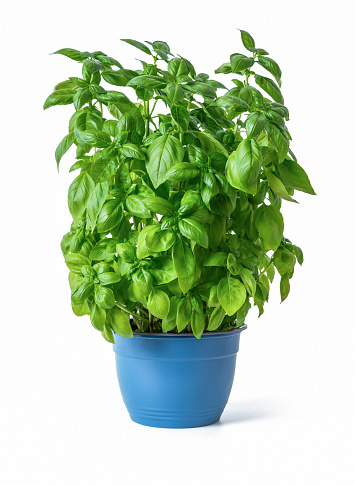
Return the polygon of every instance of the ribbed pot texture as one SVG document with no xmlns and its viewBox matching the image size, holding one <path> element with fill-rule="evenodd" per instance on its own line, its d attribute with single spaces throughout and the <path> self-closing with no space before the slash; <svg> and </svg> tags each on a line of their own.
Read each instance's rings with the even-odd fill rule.
<svg viewBox="0 0 355 485">
<path fill-rule="evenodd" d="M 143 425 L 162 428 L 186 428 L 210 425 L 218 421 L 227 403 L 233 383 L 237 354 L 239 347 L 240 334 L 247 326 L 243 326 L 235 330 L 224 332 L 206 333 L 198 340 L 191 334 L 172 334 L 134 333 L 133 339 L 125 338 L 116 334 L 114 347 L 118 379 L 123 399 L 132 420 Z"/>
</svg>

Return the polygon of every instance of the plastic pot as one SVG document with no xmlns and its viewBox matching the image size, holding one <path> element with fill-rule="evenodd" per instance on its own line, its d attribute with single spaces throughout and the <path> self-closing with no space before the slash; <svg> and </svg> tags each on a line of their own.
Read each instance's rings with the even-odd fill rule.
<svg viewBox="0 0 355 485">
<path fill-rule="evenodd" d="M 185 428 L 206 426 L 217 422 L 220 418 L 228 400 L 232 386 L 235 372 L 236 358 L 239 347 L 240 334 L 247 326 L 226 332 L 204 333 L 200 339 L 196 339 L 192 334 L 170 334 L 134 333 L 134 338 L 125 338 L 116 334 L 114 347 L 118 379 L 123 399 L 132 420 L 143 425 L 162 428 Z"/>
</svg>

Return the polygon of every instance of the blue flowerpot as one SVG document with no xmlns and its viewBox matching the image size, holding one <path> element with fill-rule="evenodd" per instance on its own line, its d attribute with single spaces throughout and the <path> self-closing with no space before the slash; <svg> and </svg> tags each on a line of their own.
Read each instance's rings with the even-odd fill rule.
<svg viewBox="0 0 355 485">
<path fill-rule="evenodd" d="M 233 383 L 237 353 L 239 346 L 240 333 L 246 326 L 227 332 L 204 333 L 199 341 L 191 334 L 173 334 L 135 333 L 131 339 L 115 335 L 114 349 L 115 353 L 118 379 L 123 399 L 132 420 L 143 425 L 162 428 L 185 428 L 206 426 L 218 421 L 227 403 Z"/>
</svg>

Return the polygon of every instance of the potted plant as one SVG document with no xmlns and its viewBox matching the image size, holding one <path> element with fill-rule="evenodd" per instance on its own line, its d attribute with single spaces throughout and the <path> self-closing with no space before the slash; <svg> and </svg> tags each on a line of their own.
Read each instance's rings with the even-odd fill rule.
<svg viewBox="0 0 355 485">
<path fill-rule="evenodd" d="M 55 151 L 56 165 L 73 144 L 76 148 L 76 160 L 69 170 L 79 172 L 69 187 L 68 203 L 73 222 L 61 245 L 69 273 L 72 309 L 77 316 L 89 315 L 92 324 L 115 348 L 120 388 L 131 418 L 138 423 L 161 427 L 191 427 L 211 424 L 219 419 L 227 402 L 232 385 L 240 335 L 251 304 L 257 305 L 261 316 L 276 269 L 280 275 L 281 302 L 288 295 L 296 261 L 302 265 L 302 250 L 285 237 L 281 205 L 283 200 L 295 203 L 294 190 L 315 194 L 310 182 L 289 146 L 291 137 L 285 123 L 289 116 L 281 91 L 281 69 L 264 49 L 256 48 L 250 33 L 239 31 L 248 55 L 235 53 L 214 72 L 231 75 L 232 88 L 202 73 L 196 73 L 194 66 L 185 58 L 171 54 L 168 44 L 162 41 L 142 43 L 131 39 L 121 39 L 147 55 L 138 69 L 128 69 L 101 51 L 91 52 L 63 49 L 56 52 L 82 64 L 82 76 L 69 78 L 56 86 L 45 102 L 44 109 L 57 105 L 73 104 L 75 110 L 69 121 L 69 129 Z"/>
</svg>

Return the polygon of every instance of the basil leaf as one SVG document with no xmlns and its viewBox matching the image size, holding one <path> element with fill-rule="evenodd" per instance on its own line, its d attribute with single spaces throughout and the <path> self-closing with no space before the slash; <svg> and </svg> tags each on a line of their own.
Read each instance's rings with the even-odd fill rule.
<svg viewBox="0 0 355 485">
<path fill-rule="evenodd" d="M 187 326 L 191 319 L 192 313 L 192 308 L 190 300 L 188 297 L 183 297 L 180 301 L 177 308 L 177 315 L 176 322 L 177 328 L 179 333 L 184 330 Z"/>
<path fill-rule="evenodd" d="M 181 163 L 184 155 L 184 150 L 181 142 L 171 135 L 166 134 L 153 141 L 148 150 L 148 161 L 146 165 L 147 170 L 154 187 L 156 188 L 164 182 L 166 178 L 166 174 L 169 168 L 176 163 Z"/>
<path fill-rule="evenodd" d="M 224 319 L 225 315 L 225 311 L 221 305 L 219 305 L 214 309 L 209 319 L 209 321 L 207 329 L 209 331 L 214 331 L 218 329 Z"/>
<path fill-rule="evenodd" d="M 115 298 L 113 293 L 111 289 L 103 287 L 104 286 L 99 285 L 95 285 L 95 289 L 94 294 L 95 301 L 98 306 L 104 309 L 109 309 L 115 306 Z"/>
<path fill-rule="evenodd" d="M 238 146 L 237 150 L 229 156 L 226 166 L 226 176 L 228 181 L 232 186 L 250 194 L 255 195 L 257 192 L 257 183 L 259 176 L 261 167 L 262 159 L 260 148 L 255 140 L 245 139 Z"/>
<path fill-rule="evenodd" d="M 122 221 L 123 217 L 123 210 L 122 203 L 118 199 L 113 199 L 105 202 L 98 216 L 97 223 L 97 232 L 102 233 L 108 232 L 114 228 Z"/>
<path fill-rule="evenodd" d="M 287 275 L 283 275 L 281 278 L 280 282 L 280 286 L 281 302 L 283 302 L 287 297 L 290 291 L 290 286 L 289 279 Z"/>
<path fill-rule="evenodd" d="M 145 206 L 144 202 L 139 195 L 130 195 L 125 199 L 126 207 L 127 211 L 135 216 L 145 218 L 150 218 L 151 214 L 149 210 Z"/>
<path fill-rule="evenodd" d="M 253 66 L 253 65 L 255 61 L 253 58 L 248 57 L 241 54 L 232 54 L 230 58 L 231 68 L 233 73 L 239 73 Z"/>
<path fill-rule="evenodd" d="M 172 250 L 172 257 L 175 270 L 178 278 L 178 282 L 182 292 L 185 293 L 193 286 L 195 273 L 195 261 L 194 256 L 191 249 L 189 245 L 184 243 L 182 239 L 178 239 L 175 243 Z"/>
<path fill-rule="evenodd" d="M 177 236 L 175 232 L 170 229 L 162 230 L 159 229 L 154 231 L 150 231 L 147 235 L 145 241 L 147 246 L 151 251 L 158 252 L 166 251 L 173 246 L 176 240 Z"/>
<path fill-rule="evenodd" d="M 63 155 L 66 153 L 73 144 L 75 140 L 75 136 L 74 133 L 69 133 L 69 134 L 65 136 L 59 144 L 55 152 L 55 157 L 57 165 L 58 171 L 59 169 L 59 164 Z"/>
<path fill-rule="evenodd" d="M 91 263 L 89 259 L 82 255 L 78 253 L 73 253 L 65 255 L 65 262 L 68 268 L 73 272 L 79 274 L 81 274 L 81 268 L 85 265 L 91 265 Z"/>
<path fill-rule="evenodd" d="M 275 194 L 284 199 L 293 202 L 297 203 L 297 201 L 290 196 L 285 187 L 283 183 L 273 174 L 269 171 L 266 171 L 267 178 L 269 186 Z"/>
<path fill-rule="evenodd" d="M 280 68 L 277 63 L 273 59 L 259 55 L 257 61 L 257 62 L 272 74 L 275 78 L 279 86 L 281 87 L 281 79 L 282 73 Z"/>
<path fill-rule="evenodd" d="M 74 97 L 75 91 L 71 89 L 61 89 L 55 91 L 47 97 L 47 98 L 43 106 L 43 110 L 53 106 L 60 105 L 67 105 L 73 103 L 73 99 Z"/>
<path fill-rule="evenodd" d="M 151 55 L 151 52 L 149 48 L 144 44 L 138 41 L 130 39 L 119 39 L 137 48 L 145 53 L 149 55 Z"/>
<path fill-rule="evenodd" d="M 208 248 L 208 235 L 206 230 L 203 225 L 191 218 L 184 218 L 179 221 L 179 228 L 182 235 L 195 242 L 205 248 Z"/>
<path fill-rule="evenodd" d="M 245 122 L 246 132 L 248 138 L 254 138 L 258 136 L 264 128 L 266 123 L 266 118 L 264 114 L 262 113 L 256 112 L 252 112 L 248 117 Z"/>
<path fill-rule="evenodd" d="M 113 308 L 109 314 L 109 324 L 113 331 L 123 337 L 133 338 L 133 332 L 131 327 L 129 314 L 124 312 L 117 308 Z"/>
<path fill-rule="evenodd" d="M 292 160 L 286 160 L 282 164 L 278 165 L 278 170 L 281 180 L 285 186 L 293 188 L 297 190 L 305 192 L 312 195 L 316 195 L 307 175 L 303 168 L 297 163 Z"/>
<path fill-rule="evenodd" d="M 91 308 L 90 315 L 90 319 L 93 326 L 96 330 L 102 331 L 104 330 L 104 326 L 106 319 L 106 310 L 105 310 L 94 303 Z"/>
<path fill-rule="evenodd" d="M 221 279 L 218 284 L 217 291 L 218 299 L 221 305 L 225 311 L 229 316 L 233 315 L 243 304 L 246 298 L 246 291 L 244 285 L 238 280 L 234 278 L 228 276 Z"/>
<path fill-rule="evenodd" d="M 188 180 L 195 177 L 200 174 L 200 169 L 195 164 L 184 162 L 174 164 L 167 172 L 165 176 L 166 180 L 175 181 L 179 181 Z"/>
<path fill-rule="evenodd" d="M 82 215 L 86 208 L 89 199 L 93 191 L 95 186 L 94 182 L 90 176 L 87 172 L 82 172 L 72 183 L 69 188 L 68 195 L 68 200 L 69 210 L 74 220 L 78 219 Z"/>
<path fill-rule="evenodd" d="M 239 275 L 241 278 L 246 289 L 251 296 L 255 296 L 256 286 L 256 282 L 251 272 L 246 268 L 241 268 Z"/>
<path fill-rule="evenodd" d="M 149 312 L 156 317 L 162 319 L 166 318 L 169 312 L 170 305 L 170 301 L 168 296 L 163 290 L 153 289 L 149 295 L 147 305 Z"/>
<path fill-rule="evenodd" d="M 284 228 L 284 224 L 282 215 L 274 206 L 262 204 L 255 212 L 255 224 L 258 231 L 263 241 L 265 251 L 271 249 L 276 251 L 281 242 L 282 237 Z"/>
<path fill-rule="evenodd" d="M 276 83 L 272 80 L 266 77 L 261 76 L 256 74 L 255 77 L 255 82 L 278 103 L 282 104 L 284 103 L 284 99 L 279 88 Z"/>
<path fill-rule="evenodd" d="M 118 165 L 117 159 L 100 159 L 95 161 L 92 166 L 90 172 L 92 177 L 96 183 L 101 183 L 106 181 L 110 179 L 116 172 Z"/>
<path fill-rule="evenodd" d="M 255 46 L 255 42 L 252 36 L 247 32 L 243 30 L 240 30 L 242 42 L 243 42 L 244 47 L 248 50 L 252 52 L 254 52 Z"/>
</svg>

